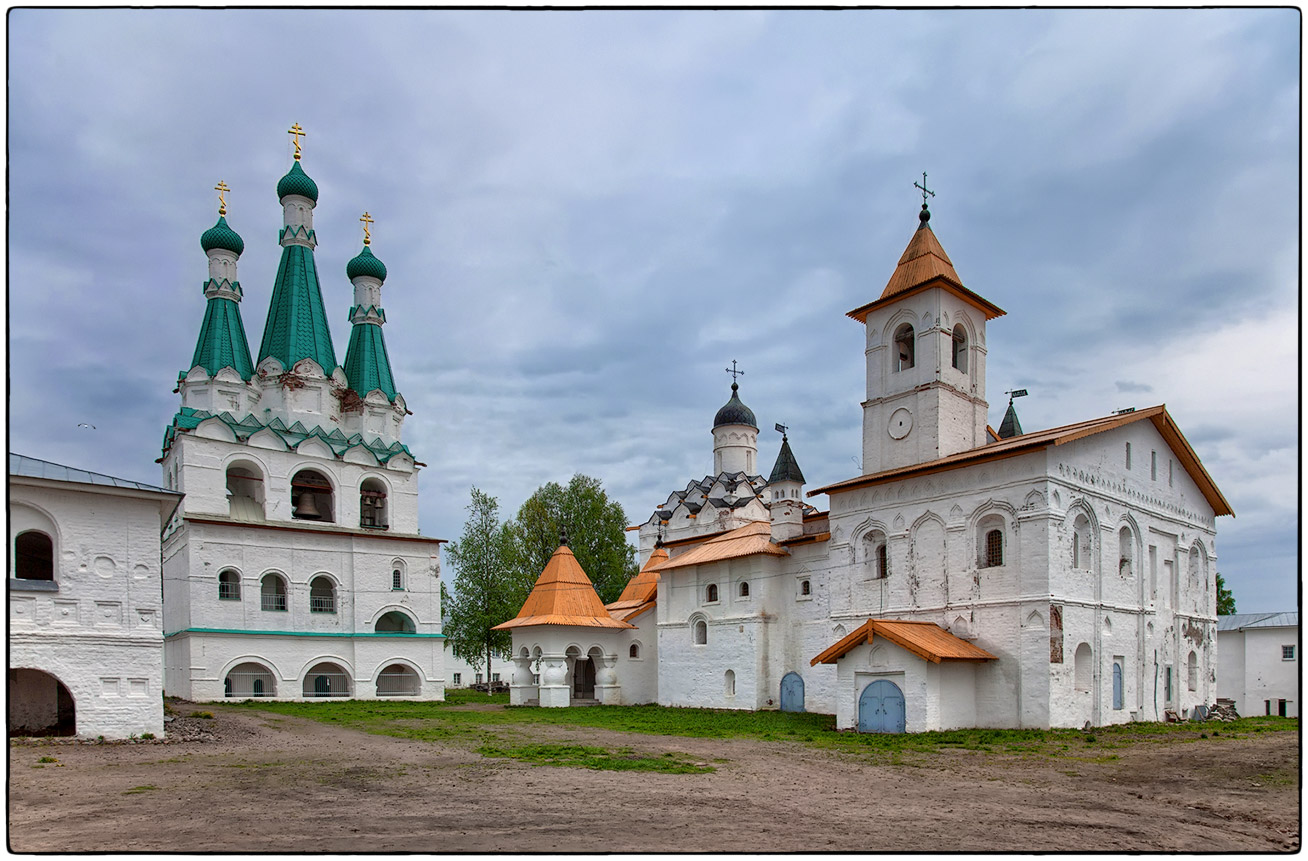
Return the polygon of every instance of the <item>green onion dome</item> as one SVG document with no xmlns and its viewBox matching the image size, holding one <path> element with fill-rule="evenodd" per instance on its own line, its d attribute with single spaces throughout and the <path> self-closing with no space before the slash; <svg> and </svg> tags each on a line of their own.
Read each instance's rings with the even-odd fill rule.
<svg viewBox="0 0 1308 861">
<path fill-rule="evenodd" d="M 386 267 L 380 260 L 374 256 L 369 247 L 365 245 L 360 254 L 349 261 L 346 270 L 347 278 L 351 280 L 359 276 L 370 276 L 384 283 L 387 273 Z"/>
<path fill-rule="evenodd" d="M 316 203 L 318 199 L 318 188 L 316 184 L 303 170 L 299 161 L 296 161 L 286 175 L 282 177 L 277 186 L 277 192 L 279 200 L 289 195 L 300 195 L 308 198 Z"/>
<path fill-rule="evenodd" d="M 731 399 L 717 412 L 714 422 L 714 428 L 725 425 L 746 425 L 757 428 L 757 423 L 754 413 L 738 397 L 738 385 L 734 381 L 731 386 L 732 392 Z"/>
<path fill-rule="evenodd" d="M 205 231 L 200 238 L 201 247 L 206 253 L 214 249 L 224 249 L 232 252 L 239 257 L 244 248 L 243 240 L 236 232 L 229 227 L 224 217 L 220 216 L 215 226 Z"/>
</svg>

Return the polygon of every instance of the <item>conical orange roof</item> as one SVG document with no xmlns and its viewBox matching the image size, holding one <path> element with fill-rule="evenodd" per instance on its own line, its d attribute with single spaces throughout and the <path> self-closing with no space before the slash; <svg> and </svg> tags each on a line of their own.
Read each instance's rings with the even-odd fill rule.
<svg viewBox="0 0 1308 861">
<path fill-rule="evenodd" d="M 632 628 L 636 626 L 612 618 L 601 601 L 592 583 L 569 548 L 565 544 L 557 549 L 545 567 L 519 613 L 515 618 L 495 626 L 494 630 L 543 625 L 556 625 L 613 628 Z"/>
<path fill-rule="evenodd" d="M 668 559 L 668 551 L 660 545 L 654 549 L 646 563 L 639 573 L 628 582 L 617 602 L 608 606 L 612 609 L 616 603 L 625 605 L 629 602 L 644 603 L 656 600 L 659 573 L 651 569 Z"/>
<path fill-rule="evenodd" d="M 1004 315 L 1004 311 L 964 286 L 951 261 L 929 225 L 930 214 L 923 208 L 918 227 L 901 257 L 880 298 L 850 312 L 846 315 L 863 323 L 872 310 L 897 298 L 932 287 L 942 287 L 979 308 L 985 315 L 987 320 Z"/>
</svg>

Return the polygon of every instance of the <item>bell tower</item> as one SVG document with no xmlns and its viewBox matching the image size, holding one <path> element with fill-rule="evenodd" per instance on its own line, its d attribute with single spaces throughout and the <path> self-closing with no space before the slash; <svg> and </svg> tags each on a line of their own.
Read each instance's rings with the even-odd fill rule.
<svg viewBox="0 0 1308 861">
<path fill-rule="evenodd" d="M 922 463 L 986 444 L 987 404 L 985 394 L 986 323 L 1006 312 L 965 287 L 932 229 L 923 174 L 923 202 L 918 226 L 880 298 L 847 313 L 865 325 L 867 390 L 863 408 L 863 473 L 867 474 Z"/>
</svg>

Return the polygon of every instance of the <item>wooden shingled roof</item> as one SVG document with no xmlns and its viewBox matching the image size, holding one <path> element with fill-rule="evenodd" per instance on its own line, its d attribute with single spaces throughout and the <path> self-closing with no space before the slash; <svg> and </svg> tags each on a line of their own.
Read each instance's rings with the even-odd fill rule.
<svg viewBox="0 0 1308 861">
<path fill-rule="evenodd" d="M 880 636 L 924 659 L 936 663 L 944 661 L 960 661 L 977 662 L 998 659 L 994 655 L 946 631 L 934 622 L 881 619 L 870 619 L 852 632 L 811 660 L 811 665 L 836 663 L 838 659 L 862 644 L 872 642 L 875 636 Z"/>
<path fill-rule="evenodd" d="M 1043 447 L 1063 445 L 1085 437 L 1119 428 L 1137 421 L 1148 420 L 1152 422 L 1213 509 L 1215 516 L 1235 514 L 1168 412 L 1164 404 L 1127 413 L 1116 414 L 1050 429 L 1025 433 L 934 460 L 866 475 L 824 486 L 808 492 L 808 496 L 846 491 L 915 476 L 965 467 L 981 462 L 1021 455 Z"/>
<path fill-rule="evenodd" d="M 982 311 L 988 320 L 1006 314 L 1003 310 L 964 286 L 948 256 L 926 221 L 922 221 L 902 255 L 880 298 L 849 312 L 847 316 L 864 323 L 872 310 L 894 300 L 931 287 L 940 287 L 953 293 Z"/>
<path fill-rule="evenodd" d="M 738 528 L 708 540 L 702 544 L 673 557 L 650 570 L 666 571 L 678 568 L 761 554 L 779 556 L 788 556 L 789 552 L 772 541 L 770 522 L 758 521 Z"/>
<path fill-rule="evenodd" d="M 494 631 L 521 627 L 548 625 L 611 628 L 631 628 L 636 627 L 612 617 L 601 601 L 592 583 L 569 548 L 565 545 L 559 547 L 548 562 L 519 613 L 515 618 L 495 626 Z"/>
</svg>

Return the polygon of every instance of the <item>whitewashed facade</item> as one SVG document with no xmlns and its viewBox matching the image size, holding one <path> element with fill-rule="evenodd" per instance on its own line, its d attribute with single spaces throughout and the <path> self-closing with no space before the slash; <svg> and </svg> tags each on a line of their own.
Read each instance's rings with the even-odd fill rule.
<svg viewBox="0 0 1308 861">
<path fill-rule="evenodd" d="M 11 454 L 9 461 L 9 615 L 8 710 L 10 731 L 48 731 L 113 739 L 145 734 L 163 735 L 162 608 L 160 593 L 160 531 L 179 502 L 179 495 L 163 489 Z"/>
<path fill-rule="evenodd" d="M 1243 716 L 1269 715 L 1273 716 L 1298 717 L 1300 713 L 1301 669 L 1299 649 L 1299 612 L 1282 613 L 1244 613 L 1219 617 L 1217 633 L 1218 668 L 1217 696 L 1234 700 L 1237 712 Z"/>
</svg>

